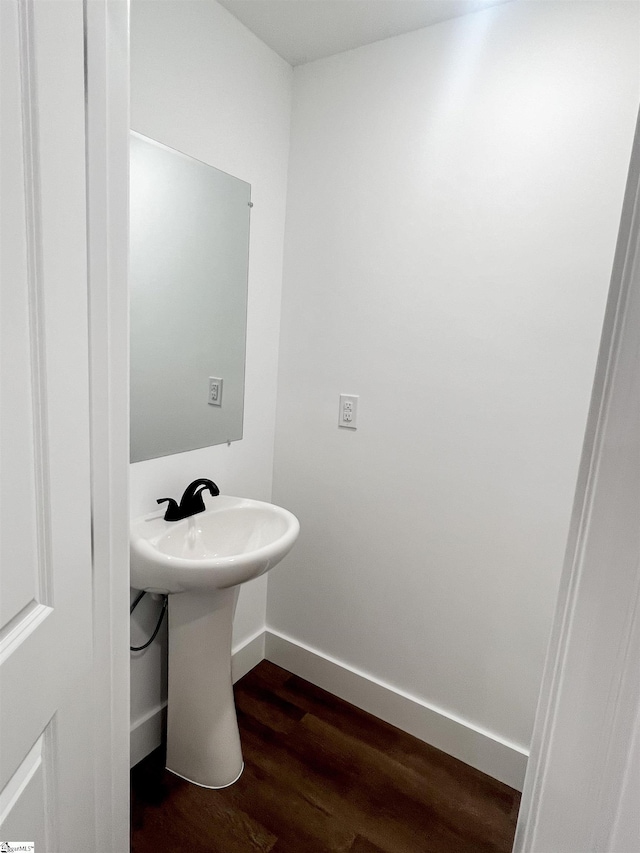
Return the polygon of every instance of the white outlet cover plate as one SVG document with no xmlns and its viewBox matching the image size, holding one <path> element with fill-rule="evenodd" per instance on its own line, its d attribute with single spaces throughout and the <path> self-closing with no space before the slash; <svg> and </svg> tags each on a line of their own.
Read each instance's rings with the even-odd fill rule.
<svg viewBox="0 0 640 853">
<path fill-rule="evenodd" d="M 223 382 L 222 378 L 214 377 L 209 377 L 208 404 L 216 406 L 221 406 L 222 402 L 222 396 Z"/>
<path fill-rule="evenodd" d="M 356 430 L 357 429 L 358 395 L 341 394 L 340 399 L 338 425 L 339 427 Z"/>
</svg>

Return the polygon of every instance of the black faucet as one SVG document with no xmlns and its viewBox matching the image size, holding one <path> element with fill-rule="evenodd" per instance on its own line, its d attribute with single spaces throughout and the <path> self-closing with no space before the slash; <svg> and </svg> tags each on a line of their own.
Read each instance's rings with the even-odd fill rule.
<svg viewBox="0 0 640 853">
<path fill-rule="evenodd" d="M 219 489 L 215 483 L 208 479 L 202 478 L 194 481 L 187 487 L 181 499 L 179 504 L 173 498 L 165 498 L 156 500 L 158 504 L 165 502 L 169 504 L 163 519 L 170 522 L 179 521 L 203 511 L 206 509 L 202 495 L 203 491 L 208 490 L 213 497 L 219 495 Z"/>
</svg>

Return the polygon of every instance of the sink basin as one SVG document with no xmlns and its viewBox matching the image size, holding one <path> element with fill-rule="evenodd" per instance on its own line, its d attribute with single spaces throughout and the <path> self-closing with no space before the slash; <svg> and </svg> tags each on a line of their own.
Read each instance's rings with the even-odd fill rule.
<svg viewBox="0 0 640 853">
<path fill-rule="evenodd" d="M 291 549 L 298 535 L 299 523 L 295 516 L 283 508 L 261 501 L 220 495 L 212 500 L 211 508 L 178 522 L 167 522 L 163 520 L 164 509 L 138 519 L 131 525 L 131 585 L 138 589 L 159 593 L 178 593 L 187 591 L 225 589 L 259 576 L 277 564 Z"/>
<path fill-rule="evenodd" d="M 209 509 L 177 522 L 165 522 L 163 509 L 137 519 L 130 525 L 131 585 L 138 589 L 169 595 L 167 750 L 166 766 L 171 772 L 202 787 L 223 788 L 238 780 L 244 766 L 235 710 L 231 672 L 231 645 L 233 618 L 240 584 L 264 574 L 274 566 L 291 550 L 299 532 L 299 522 L 292 513 L 275 505 L 249 499 L 219 495 L 212 498 Z"/>
</svg>

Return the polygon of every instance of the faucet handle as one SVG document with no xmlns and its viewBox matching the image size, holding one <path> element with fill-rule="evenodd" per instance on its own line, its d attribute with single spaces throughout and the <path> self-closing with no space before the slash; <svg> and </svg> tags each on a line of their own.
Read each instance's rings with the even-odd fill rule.
<svg viewBox="0 0 640 853">
<path fill-rule="evenodd" d="M 168 503 L 168 506 L 163 520 L 170 521 L 181 520 L 180 510 L 177 501 L 172 498 L 163 498 L 161 499 L 157 499 L 157 504 Z"/>
</svg>

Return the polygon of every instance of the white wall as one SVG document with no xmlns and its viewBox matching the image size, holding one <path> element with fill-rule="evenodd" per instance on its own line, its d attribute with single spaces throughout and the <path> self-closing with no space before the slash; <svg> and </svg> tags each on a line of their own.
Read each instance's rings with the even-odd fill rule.
<svg viewBox="0 0 640 853">
<path fill-rule="evenodd" d="M 203 476 L 212 478 L 225 493 L 270 500 L 271 496 L 282 264 L 292 75 L 290 66 L 245 29 L 236 19 L 214 2 L 182 2 L 178 0 L 133 0 L 131 7 L 131 128 L 251 183 L 253 207 L 251 218 L 244 436 L 242 441 L 131 465 L 131 512 L 133 517 L 156 509 L 156 497 L 179 496 L 190 481 Z M 138 722 L 151 713 L 154 738 L 157 719 L 152 716 L 163 700 L 162 646 L 157 640 L 147 651 L 132 656 L 132 721 Z M 266 581 L 266 577 L 243 587 L 234 626 L 234 648 L 264 628 Z M 132 638 L 135 643 L 149 635 L 157 611 L 154 604 L 144 602 L 135 618 Z"/>
<path fill-rule="evenodd" d="M 325 660 L 372 680 L 456 723 L 462 743 L 467 729 L 521 757 L 520 770 L 501 775 L 517 785 L 527 752 L 566 538 L 638 103 L 638 4 L 548 2 L 515 2 L 295 68 L 273 499 L 298 514 L 303 530 L 294 552 L 268 578 L 268 626 L 306 659 Z M 337 429 L 338 394 L 360 394 L 359 430 Z M 477 742 L 458 751 L 464 759 L 483 767 Z"/>
</svg>

